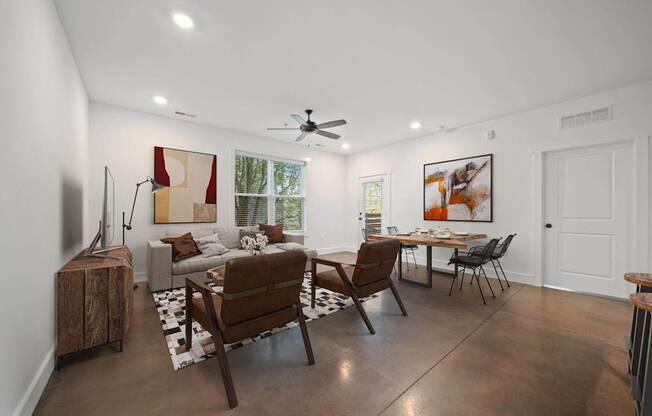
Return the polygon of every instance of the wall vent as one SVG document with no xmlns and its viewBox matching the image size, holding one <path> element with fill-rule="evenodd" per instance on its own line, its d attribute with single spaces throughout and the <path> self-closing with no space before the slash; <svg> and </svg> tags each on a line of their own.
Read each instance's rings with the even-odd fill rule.
<svg viewBox="0 0 652 416">
<path fill-rule="evenodd" d="M 562 116 L 560 120 L 560 125 L 561 129 L 565 129 L 583 126 L 593 123 L 608 121 L 612 120 L 612 107 L 606 107 L 571 115 Z"/>
<path fill-rule="evenodd" d="M 197 116 L 193 114 L 183 112 L 179 111 L 178 111 L 173 112 L 177 115 L 184 117 L 192 118 L 196 118 Z"/>
</svg>

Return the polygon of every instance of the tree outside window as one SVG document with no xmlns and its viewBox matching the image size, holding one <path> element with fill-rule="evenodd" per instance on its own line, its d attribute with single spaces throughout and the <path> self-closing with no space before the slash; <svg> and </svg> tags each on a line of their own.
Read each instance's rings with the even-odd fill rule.
<svg viewBox="0 0 652 416">
<path fill-rule="evenodd" d="M 234 178 L 235 178 L 235 220 L 237 226 L 245 226 L 256 225 L 260 223 L 275 224 L 283 224 L 285 230 L 302 230 L 304 226 L 304 174 L 305 164 L 301 163 L 268 159 L 240 154 L 236 154 Z"/>
</svg>

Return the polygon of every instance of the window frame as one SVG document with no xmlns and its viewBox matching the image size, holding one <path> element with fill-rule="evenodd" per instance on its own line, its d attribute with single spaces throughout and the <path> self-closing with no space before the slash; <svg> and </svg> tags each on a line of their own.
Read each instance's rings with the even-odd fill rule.
<svg viewBox="0 0 652 416">
<path fill-rule="evenodd" d="M 277 198 L 295 198 L 301 200 L 301 228 L 296 230 L 287 230 L 288 232 L 305 234 L 307 229 L 306 204 L 307 199 L 306 194 L 306 177 L 307 163 L 306 161 L 283 158 L 243 151 L 235 150 L 232 163 L 231 172 L 232 177 L 231 184 L 233 190 L 231 194 L 231 207 L 232 211 L 231 220 L 235 226 L 237 225 L 235 215 L 235 202 L 238 196 L 244 196 L 263 197 L 267 199 L 267 223 L 271 225 L 276 225 L 276 202 Z M 236 171 L 235 173 L 236 160 L 238 156 L 260 159 L 266 161 L 267 165 L 267 180 L 266 193 L 262 194 L 248 193 L 238 193 L 236 187 Z M 276 188 L 274 180 L 274 162 L 288 163 L 301 166 L 301 193 L 297 195 L 276 195 Z"/>
</svg>

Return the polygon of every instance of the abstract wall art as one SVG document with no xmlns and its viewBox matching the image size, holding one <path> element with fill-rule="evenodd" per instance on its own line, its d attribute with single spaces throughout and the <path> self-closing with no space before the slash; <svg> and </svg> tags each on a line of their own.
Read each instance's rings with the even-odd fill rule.
<svg viewBox="0 0 652 416">
<path fill-rule="evenodd" d="M 493 185 L 492 170 L 493 154 L 478 156 L 433 163 L 424 165 L 423 193 L 424 197 L 424 220 L 492 222 L 492 189 Z"/>
<path fill-rule="evenodd" d="M 154 224 L 187 223 L 199 223 L 216 222 L 217 177 L 217 155 L 160 147 L 154 147 L 154 178 L 156 182 L 166 187 L 154 194 Z"/>
</svg>

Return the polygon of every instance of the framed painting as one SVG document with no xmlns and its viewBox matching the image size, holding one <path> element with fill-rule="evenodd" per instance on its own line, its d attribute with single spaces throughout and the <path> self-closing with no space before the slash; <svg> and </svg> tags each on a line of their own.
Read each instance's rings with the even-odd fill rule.
<svg viewBox="0 0 652 416">
<path fill-rule="evenodd" d="M 216 155 L 162 147 L 154 147 L 154 180 L 165 187 L 154 194 L 154 224 L 191 223 L 205 223 L 216 222 L 217 176 L 216 178 L 217 160 Z"/>
<path fill-rule="evenodd" d="M 493 216 L 493 154 L 487 154 L 479 156 L 443 161 L 424 165 L 423 190 L 423 220 L 456 221 L 485 222 L 492 222 Z"/>
</svg>

